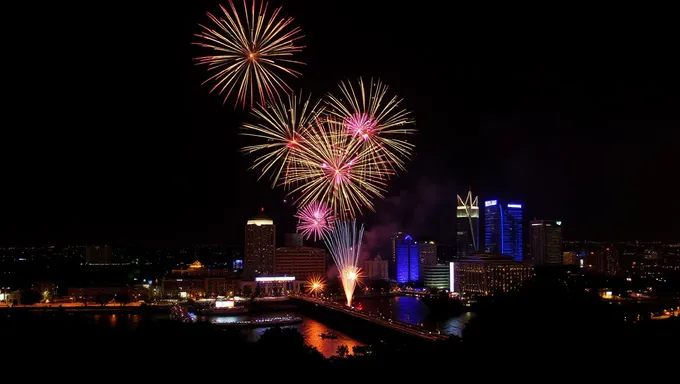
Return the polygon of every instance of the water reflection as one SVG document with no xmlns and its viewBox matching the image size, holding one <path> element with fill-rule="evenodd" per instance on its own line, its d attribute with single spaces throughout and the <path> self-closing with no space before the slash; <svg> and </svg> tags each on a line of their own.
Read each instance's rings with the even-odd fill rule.
<svg viewBox="0 0 680 384">
<path fill-rule="evenodd" d="M 467 312 L 455 317 L 443 318 L 438 318 L 432 315 L 427 307 L 419 297 L 411 296 L 398 296 L 394 297 L 385 297 L 365 298 L 360 300 L 356 300 L 356 306 L 360 306 L 365 311 L 411 324 L 421 325 L 426 329 L 433 331 L 439 330 L 442 334 L 447 334 L 461 337 L 463 330 L 468 322 L 474 317 L 473 313 Z"/>
<path fill-rule="evenodd" d="M 340 345 L 347 345 L 351 354 L 353 346 L 362 346 L 365 345 L 340 332 L 329 327 L 318 321 L 293 313 L 270 313 L 272 314 L 255 315 L 251 316 L 247 315 L 233 316 L 211 316 L 201 317 L 202 320 L 218 323 L 225 323 L 262 318 L 293 315 L 302 317 L 303 321 L 299 324 L 282 327 L 283 328 L 296 328 L 304 338 L 306 343 L 315 348 L 326 357 L 330 357 L 336 354 L 337 350 Z M 239 330 L 245 335 L 246 339 L 252 342 L 256 342 L 269 327 L 261 328 L 243 328 Z M 319 335 L 323 333 L 333 333 L 339 336 L 337 339 L 324 339 Z"/>
<path fill-rule="evenodd" d="M 113 327 L 126 327 L 134 329 L 139 323 L 141 319 L 141 316 L 137 314 L 93 314 L 88 316 L 87 315 L 88 322 L 92 324 Z"/>
</svg>

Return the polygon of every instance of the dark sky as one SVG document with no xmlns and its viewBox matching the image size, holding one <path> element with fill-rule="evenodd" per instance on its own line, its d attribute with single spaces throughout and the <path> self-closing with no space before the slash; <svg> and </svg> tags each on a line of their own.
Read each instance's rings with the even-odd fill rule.
<svg viewBox="0 0 680 384">
<path fill-rule="evenodd" d="M 474 9 L 423 1 L 409 2 L 352 0 L 320 1 L 277 1 L 304 31 L 303 78 L 290 80 L 290 86 L 320 95 L 335 89 L 337 80 L 378 76 L 403 98 L 418 120 L 417 153 L 406 174 L 389 186 L 389 198 L 376 204 L 378 214 L 363 217 L 369 227 L 399 227 L 446 242 L 452 241 L 455 193 L 465 193 L 470 184 L 481 200 L 496 197 L 524 202 L 528 218 L 562 219 L 567 239 L 641 239 L 679 240 L 678 157 L 680 99 L 677 51 L 677 25 L 664 10 L 493 8 Z M 4 124 L 2 238 L 3 243 L 93 242 L 166 244 L 202 242 L 241 243 L 245 219 L 263 206 L 282 226 L 291 227 L 293 208 L 283 203 L 283 194 L 247 170 L 250 160 L 237 151 L 247 141 L 236 133 L 247 114 L 200 85 L 207 72 L 191 62 L 202 51 L 191 44 L 199 23 L 208 22 L 205 11 L 218 12 L 218 1 L 138 3 L 115 2 L 83 8 L 61 4 L 7 12 L 9 44 L 3 49 L 12 69 L 5 72 L 7 116 Z"/>
</svg>

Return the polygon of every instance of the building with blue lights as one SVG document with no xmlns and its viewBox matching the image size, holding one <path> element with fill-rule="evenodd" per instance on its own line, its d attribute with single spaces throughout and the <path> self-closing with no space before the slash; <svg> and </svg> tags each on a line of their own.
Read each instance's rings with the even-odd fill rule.
<svg viewBox="0 0 680 384">
<path fill-rule="evenodd" d="M 419 281 L 419 247 L 417 242 L 409 235 L 405 235 L 405 236 L 397 238 L 395 242 L 396 266 L 396 277 L 398 283 L 406 283 Z"/>
<path fill-rule="evenodd" d="M 498 200 L 487 200 L 485 203 L 484 231 L 485 229 L 485 252 L 495 254 L 510 255 L 516 261 L 521 262 L 524 260 L 523 249 L 523 213 L 522 204 L 513 202 L 505 204 Z"/>
</svg>

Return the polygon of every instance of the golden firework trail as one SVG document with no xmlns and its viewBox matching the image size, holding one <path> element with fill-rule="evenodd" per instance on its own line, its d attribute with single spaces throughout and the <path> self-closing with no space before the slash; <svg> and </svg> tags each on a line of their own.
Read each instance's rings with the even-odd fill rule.
<svg viewBox="0 0 680 384">
<path fill-rule="evenodd" d="M 304 47 L 295 44 L 302 38 L 301 28 L 292 26 L 293 18 L 280 17 L 281 7 L 275 9 L 270 14 L 267 2 L 252 0 L 249 7 L 246 0 L 243 0 L 243 11 L 239 12 L 233 2 L 229 0 L 229 8 L 220 6 L 224 16 L 219 17 L 206 13 L 214 25 L 213 28 L 199 24 L 203 30 L 195 36 L 201 40 L 194 45 L 211 50 L 211 54 L 195 58 L 198 65 L 206 65 L 211 76 L 202 83 L 214 83 L 210 92 L 217 90 L 220 95 L 225 94 L 224 103 L 233 93 L 237 96 L 235 105 L 245 106 L 249 101 L 251 108 L 257 100 L 263 105 L 272 100 L 282 92 L 287 93 L 292 91 L 280 75 L 284 73 L 297 78 L 301 73 L 287 67 L 291 64 L 305 64 L 292 58 L 295 54 L 300 52 Z"/>
<path fill-rule="evenodd" d="M 304 99 L 301 92 L 300 95 L 291 94 L 284 99 L 278 96 L 278 102 L 266 105 L 260 104 L 251 110 L 251 114 L 257 119 L 255 123 L 244 122 L 242 135 L 252 137 L 262 143 L 244 147 L 242 151 L 248 154 L 259 154 L 250 169 L 260 169 L 260 178 L 268 174 L 272 180 L 272 188 L 279 184 L 289 187 L 289 182 L 293 178 L 301 148 L 305 144 L 308 131 L 323 111 L 318 100 L 312 103 L 310 94 Z"/>
<path fill-rule="evenodd" d="M 326 96 L 327 112 L 343 125 L 349 134 L 353 136 L 357 141 L 362 142 L 364 147 L 373 149 L 369 153 L 373 158 L 373 167 L 388 167 L 393 171 L 400 170 L 405 171 L 405 161 L 409 159 L 415 147 L 414 143 L 408 142 L 408 136 L 413 134 L 417 131 L 409 126 L 415 124 L 415 120 L 410 112 L 401 107 L 402 99 L 396 96 L 388 97 L 388 86 L 378 79 L 371 79 L 366 85 L 361 77 L 355 84 L 349 81 L 343 81 L 339 83 L 340 95 L 336 96 L 331 93 Z"/>
<path fill-rule="evenodd" d="M 364 228 L 362 224 L 360 228 L 356 228 L 356 220 L 337 222 L 333 229 L 325 238 L 325 242 L 340 274 L 341 281 L 346 298 L 348 306 L 351 306 L 355 288 L 361 277 L 361 270 L 358 266 Z"/>
<path fill-rule="evenodd" d="M 385 159 L 377 158 L 371 153 L 373 149 L 365 146 L 348 135 L 342 126 L 326 120 L 317 120 L 313 126 L 306 132 L 304 145 L 300 147 L 299 156 L 296 160 L 294 171 L 290 172 L 290 183 L 297 185 L 290 193 L 299 196 L 296 201 L 299 206 L 305 206 L 315 201 L 325 202 L 340 219 L 353 218 L 362 211 L 362 206 L 374 211 L 373 198 L 382 198 L 386 185 L 385 181 L 390 172 L 388 167 L 383 164 Z"/>
</svg>

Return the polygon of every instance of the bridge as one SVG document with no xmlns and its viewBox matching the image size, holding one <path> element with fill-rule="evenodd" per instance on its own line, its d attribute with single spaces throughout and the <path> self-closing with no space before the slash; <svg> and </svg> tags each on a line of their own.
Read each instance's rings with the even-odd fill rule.
<svg viewBox="0 0 680 384">
<path fill-rule="evenodd" d="M 296 299 L 323 307 L 376 325 L 411 336 L 413 336 L 428 341 L 440 341 L 449 340 L 450 336 L 426 330 L 419 326 L 381 317 L 348 307 L 346 305 L 318 299 L 311 297 L 299 295 L 292 295 L 291 298 Z"/>
</svg>

